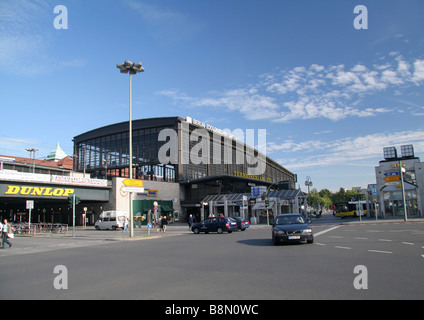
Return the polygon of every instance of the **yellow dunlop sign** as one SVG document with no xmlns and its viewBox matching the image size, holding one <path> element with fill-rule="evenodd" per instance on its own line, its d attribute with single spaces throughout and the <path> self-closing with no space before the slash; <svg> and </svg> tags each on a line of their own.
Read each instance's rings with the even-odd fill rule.
<svg viewBox="0 0 424 320">
<path fill-rule="evenodd" d="M 66 197 L 74 193 L 74 189 L 60 188 L 41 187 L 23 186 L 8 186 L 8 190 L 3 194 L 8 195 L 18 195 L 43 196 Z"/>
</svg>

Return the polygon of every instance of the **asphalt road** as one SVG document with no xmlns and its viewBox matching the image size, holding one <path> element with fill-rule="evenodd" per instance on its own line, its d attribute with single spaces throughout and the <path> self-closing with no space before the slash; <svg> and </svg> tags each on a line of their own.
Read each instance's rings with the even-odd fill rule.
<svg viewBox="0 0 424 320">
<path fill-rule="evenodd" d="M 229 234 L 192 234 L 184 227 L 170 227 L 166 235 L 134 241 L 124 241 L 121 231 L 78 233 L 78 237 L 25 237 L 13 239 L 13 247 L 0 250 L 0 299 L 102 299 L 229 300 L 309 299 L 424 299 L 424 278 L 422 274 L 424 262 L 424 223 L 341 224 L 330 216 L 326 216 L 312 224 L 316 236 L 314 244 L 295 244 L 272 246 L 269 226 L 256 226 L 246 231 Z M 55 270 L 55 266 L 65 266 L 67 274 L 67 289 L 55 289 L 55 283 L 63 283 L 64 272 Z M 363 285 L 366 280 L 367 289 L 355 289 L 354 282 L 359 275 Z M 356 266 L 364 266 L 360 273 L 354 273 Z"/>
</svg>

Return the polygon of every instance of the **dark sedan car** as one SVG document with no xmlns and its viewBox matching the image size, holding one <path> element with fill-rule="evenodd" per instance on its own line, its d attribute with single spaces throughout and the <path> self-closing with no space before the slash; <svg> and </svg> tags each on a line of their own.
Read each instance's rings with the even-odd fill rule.
<svg viewBox="0 0 424 320">
<path fill-rule="evenodd" d="M 245 231 L 250 225 L 249 221 L 240 217 L 230 217 L 235 220 L 237 224 L 237 228 L 242 231 Z"/>
<path fill-rule="evenodd" d="M 196 234 L 203 232 L 207 233 L 212 232 L 222 233 L 225 231 L 229 233 L 230 233 L 237 230 L 237 224 L 233 219 L 225 217 L 213 217 L 206 219 L 200 223 L 194 224 L 192 227 L 192 231 Z"/>
<path fill-rule="evenodd" d="M 272 232 L 272 241 L 274 245 L 275 245 L 281 242 L 294 242 L 305 241 L 308 243 L 313 243 L 314 239 L 313 232 L 311 228 L 305 221 L 302 215 L 298 214 L 283 214 L 278 216 L 277 216 Z"/>
</svg>

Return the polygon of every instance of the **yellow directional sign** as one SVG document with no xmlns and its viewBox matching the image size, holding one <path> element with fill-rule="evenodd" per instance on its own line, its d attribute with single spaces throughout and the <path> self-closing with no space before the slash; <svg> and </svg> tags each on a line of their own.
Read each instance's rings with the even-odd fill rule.
<svg viewBox="0 0 424 320">
<path fill-rule="evenodd" d="M 126 179 L 122 181 L 125 186 L 136 187 L 143 187 L 143 181 L 141 180 L 130 179 Z"/>
<path fill-rule="evenodd" d="M 395 181 L 400 181 L 400 177 L 398 176 L 388 176 L 383 179 L 388 182 Z"/>
</svg>

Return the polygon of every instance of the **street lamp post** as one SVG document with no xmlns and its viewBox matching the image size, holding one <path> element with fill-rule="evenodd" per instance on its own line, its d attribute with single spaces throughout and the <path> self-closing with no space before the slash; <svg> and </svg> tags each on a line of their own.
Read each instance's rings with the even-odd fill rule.
<svg viewBox="0 0 424 320">
<path fill-rule="evenodd" d="M 33 161 L 33 175 L 35 172 L 35 152 L 39 150 L 38 149 L 32 148 L 26 148 L 25 150 L 29 152 L 30 154 L 30 159 L 32 155 Z"/>
<path fill-rule="evenodd" d="M 132 75 L 140 72 L 144 72 L 144 68 L 140 62 L 133 63 L 127 59 L 123 64 L 117 64 L 117 68 L 120 69 L 120 73 L 129 73 L 129 179 L 133 178 L 132 162 L 133 158 L 132 145 Z M 130 228 L 130 237 L 134 237 L 133 215 L 132 212 L 132 194 L 133 193 L 129 192 L 129 206 Z"/>
<path fill-rule="evenodd" d="M 307 178 L 305 182 L 305 186 L 309 187 L 308 188 L 308 195 L 306 201 L 306 215 L 309 219 L 308 206 L 308 201 L 310 198 L 310 187 L 314 185 L 313 184 L 311 180 L 311 177 L 309 176 L 307 176 Z"/>
</svg>

